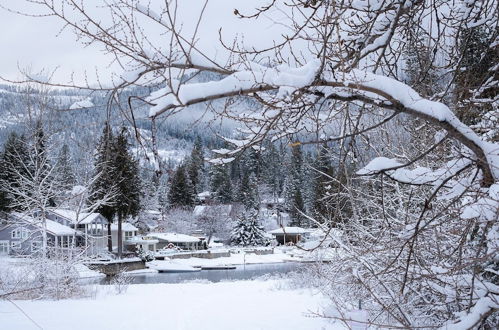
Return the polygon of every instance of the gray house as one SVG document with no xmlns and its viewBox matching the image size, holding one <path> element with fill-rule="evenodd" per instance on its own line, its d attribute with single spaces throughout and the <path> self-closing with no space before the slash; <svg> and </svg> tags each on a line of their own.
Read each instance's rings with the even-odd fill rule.
<svg viewBox="0 0 499 330">
<path fill-rule="evenodd" d="M 43 221 L 25 214 L 17 213 L 12 213 L 0 220 L 0 255 L 4 254 L 17 255 L 30 255 L 38 252 L 42 246 L 42 241 Z M 56 250 L 62 251 L 76 245 L 79 233 L 70 227 L 63 225 L 51 220 L 45 220 L 45 224 L 47 235 L 47 246 Z"/>
<path fill-rule="evenodd" d="M 106 250 L 107 244 L 107 220 L 99 213 L 89 213 L 77 212 L 67 209 L 54 209 L 47 212 L 47 218 L 58 223 L 72 228 L 81 233 L 78 244 L 79 245 L 87 247 L 87 253 L 91 254 L 95 254 Z"/>
</svg>

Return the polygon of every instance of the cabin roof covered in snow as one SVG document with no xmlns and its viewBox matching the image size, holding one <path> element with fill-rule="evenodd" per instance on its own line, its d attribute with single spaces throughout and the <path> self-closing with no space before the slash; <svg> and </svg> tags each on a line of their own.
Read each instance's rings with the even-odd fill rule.
<svg viewBox="0 0 499 330">
<path fill-rule="evenodd" d="M 199 238 L 192 236 L 183 234 L 171 233 L 150 233 L 146 236 L 156 238 L 160 240 L 163 240 L 174 243 L 184 243 L 199 242 L 200 240 Z"/>
<path fill-rule="evenodd" d="M 73 229 L 69 227 L 48 219 L 45 219 L 47 232 L 48 232 L 56 236 L 70 236 L 79 233 Z M 24 223 L 33 225 L 42 229 L 42 221 L 38 219 L 32 217 L 21 213 L 12 213 L 13 216 L 20 220 L 20 224 Z"/>
<path fill-rule="evenodd" d="M 101 217 L 100 213 L 82 213 L 84 212 L 79 213 L 72 210 L 66 209 L 56 209 L 49 211 L 68 220 L 74 224 L 88 224 L 93 223 L 100 215 Z"/>
<path fill-rule="evenodd" d="M 122 230 L 125 231 L 138 231 L 138 228 L 136 227 L 132 224 L 128 222 L 123 222 L 122 225 Z M 112 225 L 111 223 L 111 230 L 114 231 L 118 231 L 118 224 L 113 223 Z"/>
<path fill-rule="evenodd" d="M 309 232 L 309 231 L 300 227 L 283 227 L 285 228 L 280 228 L 273 230 L 269 231 L 269 233 L 274 235 L 281 234 L 303 234 Z"/>
</svg>

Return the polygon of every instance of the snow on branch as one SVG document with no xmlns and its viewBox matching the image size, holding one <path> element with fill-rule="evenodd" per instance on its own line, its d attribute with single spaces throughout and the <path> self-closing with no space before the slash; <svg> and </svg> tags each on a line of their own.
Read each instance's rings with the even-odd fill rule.
<svg viewBox="0 0 499 330">
<path fill-rule="evenodd" d="M 421 185 L 428 184 L 437 185 L 445 181 L 449 178 L 455 175 L 470 164 L 470 161 L 466 159 L 462 159 L 452 160 L 446 163 L 445 166 L 436 170 L 432 170 L 426 167 L 417 167 L 413 169 L 406 168 L 409 164 L 404 164 L 394 159 L 383 157 L 377 157 L 372 160 L 365 166 L 356 172 L 357 175 L 364 176 L 368 176 L 383 173 L 387 175 L 394 180 L 403 183 L 417 185 Z"/>
<path fill-rule="evenodd" d="M 479 299 L 471 309 L 469 313 L 462 312 L 458 322 L 449 322 L 440 328 L 442 330 L 447 329 L 462 330 L 466 330 L 471 329 L 478 325 L 483 320 L 495 310 L 499 310 L 499 304 L 498 302 L 499 296 L 495 295 L 491 295 L 495 298 L 493 299 L 490 297 L 483 297 Z"/>
<path fill-rule="evenodd" d="M 482 140 L 471 128 L 461 122 L 445 104 L 429 100 L 422 97 L 413 89 L 400 81 L 387 77 L 355 69 L 345 73 L 322 72 L 322 77 L 318 77 L 321 64 L 319 60 L 314 60 L 298 68 L 285 68 L 281 66 L 274 68 L 269 68 L 252 63 L 245 65 L 251 70 L 237 71 L 218 81 L 213 81 L 198 83 L 180 84 L 175 91 L 168 87 L 153 94 L 155 100 L 149 114 L 152 119 L 168 111 L 199 103 L 222 98 L 240 95 L 247 95 L 285 89 L 296 94 L 317 95 L 327 98 L 348 101 L 359 101 L 400 112 L 404 112 L 429 121 L 443 129 L 451 136 L 458 140 L 474 152 L 478 165 L 483 172 L 483 181 L 485 186 L 489 186 L 499 178 L 499 146 Z M 296 100 L 290 100 L 287 93 L 278 104 L 283 105 L 287 103 L 296 104 Z"/>
</svg>

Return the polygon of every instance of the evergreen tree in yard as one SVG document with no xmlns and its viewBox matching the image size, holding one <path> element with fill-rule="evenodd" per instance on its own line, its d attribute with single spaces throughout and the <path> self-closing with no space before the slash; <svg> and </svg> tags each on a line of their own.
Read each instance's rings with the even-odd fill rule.
<svg viewBox="0 0 499 330">
<path fill-rule="evenodd" d="M 258 190 L 258 184 L 257 179 L 255 173 L 251 173 L 245 172 L 241 181 L 239 188 L 239 201 L 244 205 L 246 210 L 258 210 L 260 205 L 259 195 Z"/>
<path fill-rule="evenodd" d="M 240 165 L 243 172 L 255 173 L 258 178 L 260 174 L 260 159 L 259 154 L 255 149 L 251 148 L 250 148 L 246 150 L 245 150 L 241 157 Z"/>
<path fill-rule="evenodd" d="M 324 144 L 319 150 L 317 158 L 314 163 L 314 168 L 312 172 L 314 186 L 312 212 L 314 218 L 320 222 L 324 222 L 331 217 L 333 209 L 330 198 L 333 192 L 333 185 L 332 181 L 335 175 L 333 166 L 332 166 L 329 153 L 329 148 Z"/>
<path fill-rule="evenodd" d="M 246 212 L 240 216 L 231 234 L 231 244 L 241 246 L 256 246 L 267 245 L 268 241 L 265 236 L 265 232 L 263 228 L 258 221 L 257 212 Z"/>
<path fill-rule="evenodd" d="M 201 140 L 199 136 L 198 136 L 195 141 L 187 166 L 187 172 L 192 183 L 194 189 L 196 193 L 201 189 L 203 181 L 204 167 L 204 153 Z"/>
<path fill-rule="evenodd" d="M 286 180 L 286 198 L 287 206 L 291 219 L 291 225 L 296 226 L 301 226 L 303 221 L 303 214 L 305 211 L 302 191 L 303 183 L 303 159 L 301 147 L 299 144 L 293 146 L 290 162 L 289 174 Z"/>
<path fill-rule="evenodd" d="M 268 193 L 274 198 L 279 197 L 282 192 L 283 185 L 285 173 L 282 169 L 284 165 L 284 161 L 281 155 L 282 154 L 273 143 L 269 143 L 269 144 L 265 146 L 265 150 L 263 151 L 262 162 L 263 162 L 262 169 L 262 182 L 266 185 Z"/>
<path fill-rule="evenodd" d="M 186 168 L 184 164 L 178 166 L 174 173 L 170 184 L 170 188 L 168 192 L 168 201 L 169 207 L 173 208 L 178 207 L 190 207 L 194 206 L 195 202 L 195 196 L 194 189 L 189 177 L 186 172 Z"/>
<path fill-rule="evenodd" d="M 139 176 L 138 161 L 133 158 L 129 151 L 129 144 L 126 134 L 127 130 L 124 127 L 116 138 L 113 145 L 114 155 L 114 160 L 113 173 L 116 180 L 116 194 L 114 207 L 118 220 L 118 257 L 121 258 L 123 245 L 122 238 L 122 221 L 128 217 L 137 215 L 140 209 L 141 182 Z"/>
<path fill-rule="evenodd" d="M 30 151 L 31 155 L 30 158 L 32 162 L 32 172 L 30 176 L 34 180 L 33 184 L 46 192 L 39 192 L 43 195 L 47 196 L 51 195 L 48 201 L 49 206 L 56 206 L 54 198 L 56 196 L 52 188 L 56 188 L 55 185 L 56 181 L 53 175 L 53 168 L 49 156 L 49 152 L 47 148 L 47 139 L 43 127 L 42 121 L 40 119 L 35 122 L 34 134 L 32 137 L 32 147 Z"/>
<path fill-rule="evenodd" d="M 116 180 L 114 166 L 114 148 L 113 144 L 114 140 L 112 131 L 110 125 L 106 121 L 103 132 L 98 144 L 96 157 L 94 165 L 94 173 L 92 182 L 89 191 L 89 203 L 92 204 L 98 203 L 98 201 L 103 200 L 110 190 L 114 188 Z M 109 252 L 112 252 L 112 247 L 111 224 L 116 213 L 116 210 L 114 206 L 114 199 L 108 203 L 100 204 L 96 210 L 100 214 L 107 219 L 108 223 L 108 248 Z"/>
<path fill-rule="evenodd" d="M 62 190 L 66 191 L 72 189 L 76 182 L 75 176 L 71 164 L 71 159 L 68 145 L 64 144 L 61 149 L 58 158 L 56 165 L 55 172 L 57 180 Z"/>
<path fill-rule="evenodd" d="M 14 206 L 14 202 L 12 194 L 8 192 L 20 187 L 21 183 L 21 178 L 28 175 L 32 170 L 32 163 L 28 148 L 26 139 L 23 135 L 19 136 L 13 131 L 9 136 L 4 146 L 0 161 L 0 210 L 6 211 L 13 210 L 19 210 L 19 206 Z"/>
<path fill-rule="evenodd" d="M 227 165 L 212 165 L 210 173 L 211 185 L 211 191 L 213 192 L 215 200 L 223 204 L 231 203 L 233 200 L 233 192 L 232 185 L 229 174 Z"/>
</svg>

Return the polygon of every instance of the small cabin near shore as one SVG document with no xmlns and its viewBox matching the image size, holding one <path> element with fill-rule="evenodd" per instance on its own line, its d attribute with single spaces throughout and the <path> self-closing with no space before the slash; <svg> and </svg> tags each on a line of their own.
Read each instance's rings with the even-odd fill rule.
<svg viewBox="0 0 499 330">
<path fill-rule="evenodd" d="M 291 244 L 296 244 L 301 241 L 308 232 L 307 230 L 299 227 L 282 227 L 268 232 L 274 236 L 278 244 L 282 245 Z"/>
</svg>

